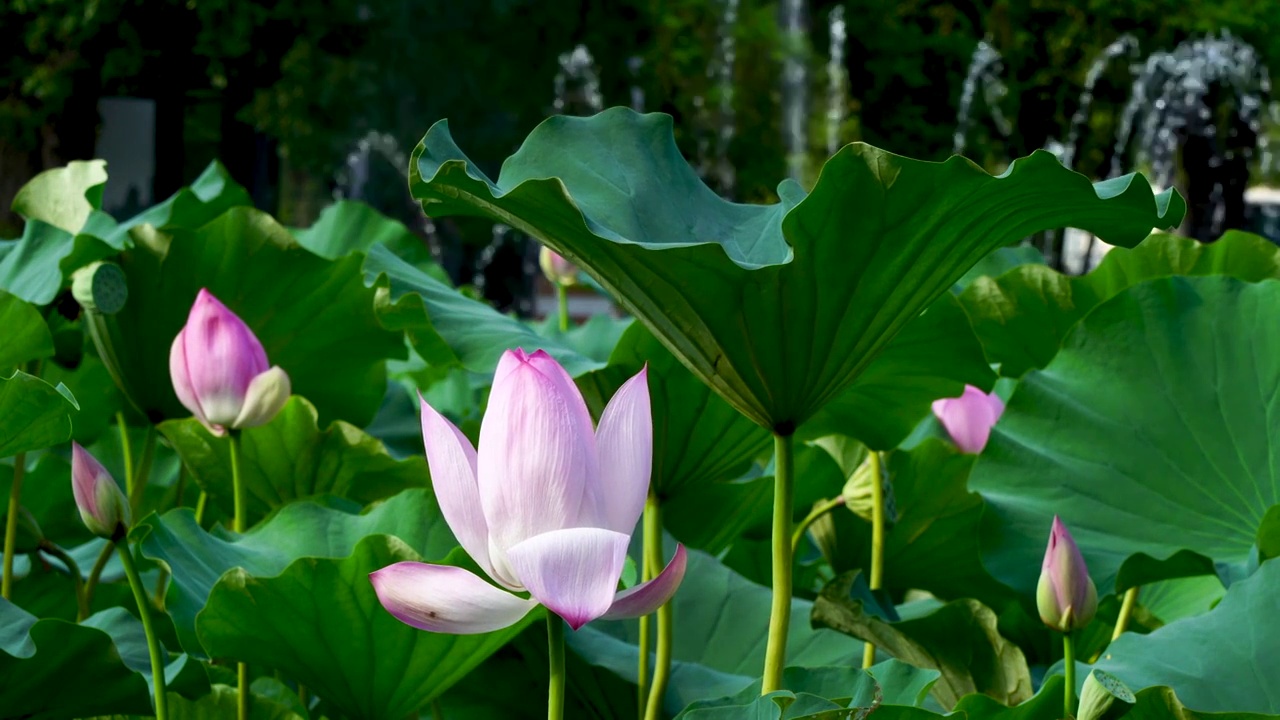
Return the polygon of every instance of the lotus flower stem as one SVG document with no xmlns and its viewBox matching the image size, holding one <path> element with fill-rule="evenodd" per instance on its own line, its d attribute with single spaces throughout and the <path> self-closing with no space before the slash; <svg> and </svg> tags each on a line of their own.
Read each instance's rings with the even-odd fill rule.
<svg viewBox="0 0 1280 720">
<path fill-rule="evenodd" d="M 134 480 L 132 449 L 128 434 L 128 425 L 123 411 L 118 411 L 115 415 L 121 444 L 125 477 L 125 490 L 126 496 L 132 498 L 133 494 Z"/>
<path fill-rule="evenodd" d="M 1125 632 L 1137 600 L 1139 587 L 1135 586 L 1128 589 L 1124 595 L 1121 608 L 1114 628 L 1111 640 L 1115 641 Z"/>
<path fill-rule="evenodd" d="M 772 604 L 761 695 L 781 690 L 783 672 L 786 662 L 786 649 L 792 602 L 792 527 L 794 472 L 792 434 L 775 434 L 775 473 L 772 536 Z"/>
<path fill-rule="evenodd" d="M 1073 640 L 1073 632 L 1064 632 L 1063 636 L 1065 685 L 1064 690 L 1064 718 L 1073 718 L 1073 699 L 1075 687 L 1075 666 Z"/>
<path fill-rule="evenodd" d="M 881 457 L 878 452 L 871 451 L 868 458 L 873 479 L 872 486 L 872 539 L 869 586 L 873 592 L 882 588 L 883 581 L 885 518 L 885 504 Z M 863 669 L 874 666 L 876 646 L 868 641 L 864 646 Z"/>
<path fill-rule="evenodd" d="M 567 288 L 562 285 L 556 285 L 557 294 L 559 325 L 560 332 L 568 332 L 570 325 L 570 320 L 567 293 Z"/>
<path fill-rule="evenodd" d="M 130 507 L 134 517 L 139 516 L 139 510 L 153 461 L 157 437 L 157 432 L 154 425 L 149 425 L 147 431 L 142 452 L 137 465 L 131 472 L 127 472 L 126 479 L 132 477 L 132 482 L 127 491 Z"/>
<path fill-rule="evenodd" d="M 13 563 L 17 536 L 18 512 L 20 505 L 21 488 L 25 469 L 26 453 L 20 453 L 15 456 L 15 463 L 7 513 L 3 546 L 3 573 L 0 582 L 0 596 L 7 600 L 11 597 L 13 577 Z"/>
<path fill-rule="evenodd" d="M 644 720 L 660 720 L 664 717 L 663 704 L 671 670 L 674 628 L 672 603 L 668 601 L 657 609 L 657 653 L 651 686 L 649 687 Z M 651 491 L 648 496 L 644 514 L 644 566 L 652 571 L 664 567 L 661 506 L 656 494 Z"/>
<path fill-rule="evenodd" d="M 201 490 L 198 497 L 196 507 L 194 513 L 194 518 L 197 526 L 201 526 L 202 524 L 204 514 L 207 504 L 208 497 L 206 492 Z"/>
<path fill-rule="evenodd" d="M 84 590 L 86 607 L 91 609 L 96 587 L 100 579 L 101 574 L 110 558 L 116 544 L 112 540 L 107 540 L 102 549 L 86 581 Z"/>
<path fill-rule="evenodd" d="M 228 433 L 232 474 L 234 515 L 233 516 L 233 530 L 238 533 L 243 533 L 246 528 L 244 505 L 244 493 L 240 467 L 240 439 L 238 431 L 233 430 Z M 250 695 L 247 664 L 240 662 L 237 666 L 237 683 L 238 689 L 237 712 L 238 720 L 248 720 L 249 715 Z"/>
<path fill-rule="evenodd" d="M 233 530 L 238 533 L 243 533 L 246 529 L 246 524 L 244 506 L 244 493 L 240 467 L 240 445 L 239 434 L 235 432 L 229 433 L 230 452 L 233 486 L 233 504 L 234 508 L 233 523 Z"/>
<path fill-rule="evenodd" d="M 565 684 L 564 620 L 553 612 L 546 612 L 549 661 L 548 720 L 563 720 Z"/>
<path fill-rule="evenodd" d="M 845 501 L 843 496 L 838 496 L 829 500 L 816 504 L 810 512 L 796 527 L 792 537 L 792 551 L 793 555 L 798 551 L 799 546 L 810 526 L 817 520 L 831 511 L 844 505 Z"/>
<path fill-rule="evenodd" d="M 81 622 L 88 617 L 89 613 L 84 593 L 83 580 L 79 567 L 72 557 L 54 543 L 43 539 L 40 544 L 40 550 L 60 560 L 66 567 L 72 579 L 77 602 L 77 622 Z"/>
<path fill-rule="evenodd" d="M 652 615 L 647 614 L 638 619 L 639 627 L 639 649 L 637 694 L 638 710 L 636 718 L 644 718 L 649 696 L 649 678 L 650 664 Z M 641 557 L 640 582 L 646 582 L 652 578 L 655 571 L 650 564 L 650 555 L 646 548 Z M 649 540 L 650 514 L 648 501 L 646 502 L 643 529 L 644 535 L 643 539 L 646 544 Z M 648 497 L 652 498 L 652 492 Z"/>
<path fill-rule="evenodd" d="M 134 595 L 146 638 L 152 671 L 155 702 L 156 720 L 166 720 L 168 715 L 165 676 L 165 665 L 158 640 L 152 624 L 148 597 L 143 586 L 134 562 L 127 542 L 117 542 L 116 544 L 127 579 Z"/>
</svg>

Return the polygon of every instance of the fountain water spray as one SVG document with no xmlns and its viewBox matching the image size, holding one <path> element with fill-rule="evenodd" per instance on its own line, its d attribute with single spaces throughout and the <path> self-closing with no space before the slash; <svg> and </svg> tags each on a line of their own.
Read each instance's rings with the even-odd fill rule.
<svg viewBox="0 0 1280 720">
<path fill-rule="evenodd" d="M 953 154 L 962 154 L 965 148 L 971 122 L 973 101 L 979 84 L 983 87 L 984 100 L 999 132 L 1006 137 L 1012 133 L 1012 125 L 1002 113 L 999 104 L 1007 93 L 1007 89 L 1000 77 L 1003 68 L 1001 55 L 986 39 L 978 42 L 973 54 L 963 83 L 956 128 L 953 140 Z"/>
<path fill-rule="evenodd" d="M 595 114 L 604 109 L 604 101 L 600 89 L 598 76 L 593 57 L 585 45 L 578 44 L 571 52 L 563 53 L 559 56 L 560 71 L 554 77 L 554 87 L 555 93 L 553 105 L 556 114 L 570 114 L 575 108 L 588 114 Z"/>
<path fill-rule="evenodd" d="M 739 0 L 723 0 L 724 6 L 719 31 L 719 58 L 715 66 L 715 80 L 718 108 L 715 156 L 715 175 L 722 195 L 731 196 L 736 181 L 735 170 L 729 156 L 730 147 L 736 130 L 733 77 L 736 60 L 736 31 Z"/>
<path fill-rule="evenodd" d="M 782 122 L 789 174 L 794 179 L 803 179 L 807 173 L 808 157 L 808 76 L 805 59 L 807 53 L 806 12 L 806 0 L 781 0 L 781 22 L 785 56 L 782 77 Z"/>
<path fill-rule="evenodd" d="M 830 12 L 829 25 L 829 59 L 827 68 L 828 82 L 828 98 L 826 136 L 827 152 L 828 156 L 835 155 L 841 144 L 841 130 L 845 117 L 847 102 L 847 80 L 844 60 L 847 37 L 847 29 L 843 6 L 837 6 Z"/>
<path fill-rule="evenodd" d="M 1075 112 L 1072 117 L 1067 140 L 1061 156 L 1062 165 L 1073 169 L 1081 131 L 1087 122 L 1090 112 L 1095 88 L 1103 73 L 1112 61 L 1124 55 L 1132 55 L 1138 51 L 1138 43 L 1135 37 L 1126 34 L 1109 44 L 1087 69 L 1083 89 Z"/>
</svg>

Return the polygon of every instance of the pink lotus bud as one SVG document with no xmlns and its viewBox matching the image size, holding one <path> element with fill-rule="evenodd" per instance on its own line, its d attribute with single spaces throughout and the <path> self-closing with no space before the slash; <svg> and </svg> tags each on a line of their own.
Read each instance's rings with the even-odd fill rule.
<svg viewBox="0 0 1280 720">
<path fill-rule="evenodd" d="M 1086 626 L 1094 617 L 1097 607 L 1097 593 L 1095 585 L 1089 576 L 1085 562 L 1067 527 L 1055 515 L 1037 589 L 1037 604 L 1041 618 L 1049 627 L 1062 632 L 1069 632 Z"/>
<path fill-rule="evenodd" d="M 552 283 L 566 287 L 576 285 L 579 271 L 578 267 L 544 245 L 539 252 L 539 263 L 544 274 Z"/>
<path fill-rule="evenodd" d="M 72 444 L 72 478 L 74 498 L 83 521 L 87 528 L 96 535 L 110 539 L 127 530 L 131 522 L 129 503 L 111 475 L 92 455 L 77 443 Z"/>
<path fill-rule="evenodd" d="M 978 454 L 985 448 L 991 429 L 999 419 L 1004 410 L 1004 404 L 994 392 L 988 394 L 971 385 L 966 385 L 963 394 L 957 398 L 948 398 L 936 400 L 932 405 L 933 412 L 946 429 L 956 446 L 965 453 Z"/>
<path fill-rule="evenodd" d="M 206 290 L 201 289 L 192 307 L 186 324 L 176 337 L 171 348 L 170 365 L 171 378 L 176 394 L 184 406 L 216 435 L 224 434 L 227 428 L 236 429 L 259 426 L 271 421 L 290 397 L 291 387 L 287 374 L 277 366 L 269 366 L 263 346 L 246 324 Z"/>
</svg>

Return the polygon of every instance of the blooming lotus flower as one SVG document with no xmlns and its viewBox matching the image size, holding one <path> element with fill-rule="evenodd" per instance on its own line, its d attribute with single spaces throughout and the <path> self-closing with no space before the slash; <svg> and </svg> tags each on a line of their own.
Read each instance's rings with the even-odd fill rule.
<svg viewBox="0 0 1280 720">
<path fill-rule="evenodd" d="M 993 392 L 988 394 L 971 385 L 966 385 L 961 397 L 940 399 L 932 402 L 932 409 L 934 414 L 946 429 L 956 446 L 966 453 L 976 454 L 981 453 L 988 441 L 991 428 L 997 423 L 1005 408 L 1003 401 Z"/>
<path fill-rule="evenodd" d="M 370 574 L 381 605 L 404 623 L 424 630 L 456 634 L 484 633 L 513 625 L 540 603 L 577 629 L 592 620 L 638 617 L 654 611 L 674 594 L 686 569 L 686 552 L 681 545 L 667 567 L 652 580 L 619 593 L 617 588 L 632 533 L 642 512 L 648 490 L 652 457 L 652 425 L 646 368 L 626 382 L 608 403 L 595 430 L 582 396 L 565 370 L 544 351 L 528 354 L 516 349 L 501 357 L 480 431 L 479 452 L 454 425 L 423 401 L 421 417 L 426 454 L 439 507 L 460 544 L 499 588 L 463 568 L 412 562 L 397 563 Z M 527 591 L 531 599 L 515 595 Z"/>
<path fill-rule="evenodd" d="M 1055 515 L 1037 589 L 1037 605 L 1041 618 L 1049 627 L 1062 632 L 1068 632 L 1086 626 L 1095 615 L 1097 607 L 1097 593 L 1095 585 L 1089 576 L 1085 562 L 1067 527 Z"/>
<path fill-rule="evenodd" d="M 72 442 L 72 486 L 74 499 L 83 521 L 87 528 L 97 536 L 112 539 L 131 525 L 131 516 L 129 504 L 120 488 L 104 466 L 79 444 Z"/>
<path fill-rule="evenodd" d="M 567 287 L 577 284 L 577 279 L 579 270 L 577 266 L 545 246 L 542 246 L 539 255 L 539 263 L 542 270 L 547 279 L 555 284 Z"/>
<path fill-rule="evenodd" d="M 203 424 L 216 435 L 224 435 L 226 430 L 260 426 L 271 421 L 289 398 L 292 389 L 287 374 L 277 366 L 269 366 L 263 346 L 246 324 L 205 289 L 201 289 L 190 311 L 187 323 L 175 338 L 171 348 L 170 363 L 171 380 L 179 400 Z"/>
</svg>

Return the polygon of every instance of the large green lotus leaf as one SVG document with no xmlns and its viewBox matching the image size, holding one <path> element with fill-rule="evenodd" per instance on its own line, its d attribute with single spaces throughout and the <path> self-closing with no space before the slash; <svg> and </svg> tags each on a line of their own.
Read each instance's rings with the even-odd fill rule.
<svg viewBox="0 0 1280 720">
<path fill-rule="evenodd" d="M 48 326 L 36 308 L 16 296 L 0 291 L 0 326 L 4 333 L 4 342 L 0 346 L 0 371 L 16 367 L 28 362 L 53 356 L 54 350 L 53 338 Z"/>
<path fill-rule="evenodd" d="M 12 210 L 29 221 L 36 220 L 52 225 L 72 234 L 80 232 L 93 211 L 101 207 L 103 187 L 107 181 L 106 162 L 102 160 L 73 161 L 64 167 L 49 169 L 38 174 L 19 190 L 13 198 Z"/>
<path fill-rule="evenodd" d="M 197 629 L 201 642 L 210 654 L 277 670 L 300 682 L 347 717 L 373 720 L 404 717 L 417 711 L 457 681 L 541 614 L 533 613 L 512 627 L 481 635 L 453 635 L 423 632 L 402 623 L 382 608 L 367 575 L 396 562 L 421 560 L 420 556 L 399 539 L 381 534 L 362 539 L 347 559 L 304 558 L 294 562 L 278 577 L 260 578 L 238 568 L 227 573 L 213 588 L 206 606 L 197 617 Z"/>
<path fill-rule="evenodd" d="M 1184 706 L 1173 689 L 1166 687 L 1153 687 L 1136 693 L 1136 703 L 1130 711 L 1123 715 L 1124 720 L 1273 720 L 1280 715 L 1275 713 L 1266 714 L 1235 711 L 1215 712 L 1196 711 Z"/>
<path fill-rule="evenodd" d="M 445 123 L 437 123 L 414 151 L 410 164 L 410 188 L 430 216 L 472 215 L 492 218 L 530 234 L 583 267 L 643 322 L 700 378 L 756 423 L 785 431 L 805 421 L 852 382 L 900 330 L 990 251 L 1041 229 L 1071 225 L 1094 231 L 1118 245 L 1134 245 L 1155 227 L 1177 225 L 1186 206 L 1175 192 L 1154 196 L 1146 182 L 1132 175 L 1092 186 L 1044 151 L 1014 162 L 1005 174 L 994 178 L 960 157 L 941 164 L 910 160 L 861 144 L 849 145 L 826 163 L 814 189 L 806 198 L 795 182 L 779 186 L 780 204 L 753 206 L 725 202 L 701 182 L 675 147 L 671 117 L 614 108 L 588 118 L 553 117 L 540 125 L 506 163 L 496 184 L 471 163 L 453 141 Z"/>
<path fill-rule="evenodd" d="M 272 678 L 255 679 L 250 687 L 253 695 L 250 707 L 249 720 L 305 720 L 308 716 L 294 692 Z M 220 684 L 213 685 L 210 693 L 198 699 L 191 700 L 169 693 L 169 715 L 172 720 L 223 720 L 237 716 L 238 688 Z"/>
<path fill-rule="evenodd" d="M 1018 266 L 1035 264 L 1044 265 L 1045 261 L 1042 253 L 1032 245 L 1020 245 L 1000 248 L 990 253 L 967 271 L 952 287 L 951 294 L 958 295 L 980 277 L 995 277 L 1003 274 Z"/>
<path fill-rule="evenodd" d="M 931 437 L 909 451 L 897 450 L 884 455 L 891 480 L 896 521 L 886 528 L 884 555 L 884 586 L 896 595 L 911 589 L 923 589 L 943 599 L 976 598 L 997 609 L 1013 594 L 993 578 L 983 566 L 979 538 L 983 505 L 981 497 L 967 490 L 967 481 L 976 456 L 960 453 L 951 443 Z M 871 523 L 840 508 L 832 514 L 837 534 L 831 562 L 836 572 L 870 567 Z"/>
<path fill-rule="evenodd" d="M 432 496 L 425 488 L 405 491 L 360 515 L 312 502 L 296 502 L 287 505 L 269 519 L 238 538 L 222 531 L 206 532 L 197 525 L 192 510 L 178 509 L 144 518 L 130 535 L 133 542 L 140 544 L 140 554 L 168 566 L 173 577 L 166 599 L 166 608 L 173 619 L 184 648 L 191 653 L 204 654 L 193 632 L 196 615 L 204 606 L 211 588 L 225 572 L 237 566 L 260 578 L 278 575 L 292 562 L 303 557 L 336 558 L 347 557 L 362 537 L 379 532 L 398 537 L 429 560 L 444 558 L 456 544 Z"/>
<path fill-rule="evenodd" d="M 0 676 L 8 680 L 0 685 L 0 705 L 6 717 L 54 719 L 112 713 L 147 713 L 151 712 L 150 665 L 140 623 L 122 608 L 112 608 L 91 616 L 82 625 L 58 619 L 39 619 L 6 600 L 0 599 Z M 166 666 L 165 676 L 174 691 L 195 697 L 209 688 L 203 669 L 184 654 Z"/>
<path fill-rule="evenodd" d="M 961 395 L 967 383 L 990 392 L 996 380 L 970 324 L 954 296 L 945 293 L 923 314 L 906 325 L 856 379 L 851 386 L 824 406 L 803 428 L 802 437 L 813 438 L 838 433 L 856 438 L 872 449 L 887 450 L 897 446 L 929 413 L 933 400 Z"/>
<path fill-rule="evenodd" d="M 1280 500 L 1275 442 L 1280 435 L 1280 413 L 1273 413 L 1280 377 L 1280 336 L 1259 330 L 1280 322 L 1280 282 L 1249 284 L 1233 277 L 1161 278 L 1129 288 L 1098 307 L 1078 324 L 1050 365 L 1023 378 L 970 477 L 970 486 L 987 500 L 983 521 L 984 563 L 996 578 L 1025 594 L 1033 594 L 1052 518 L 1058 514 L 1070 528 L 1102 593 L 1165 578 L 1220 572 L 1228 579 L 1245 575 L 1264 514 Z"/>
<path fill-rule="evenodd" d="M 36 305 L 46 305 L 52 301 L 64 284 L 64 274 L 85 262 L 110 255 L 116 250 L 89 236 L 75 236 L 53 225 L 36 220 L 28 220 L 24 225 L 23 236 L 10 244 L 0 245 L 0 289 Z"/>
<path fill-rule="evenodd" d="M 693 486 L 738 478 L 746 472 L 755 458 L 767 452 L 772 441 L 769 433 L 745 418 L 694 376 L 642 324 L 633 323 L 622 336 L 609 359 L 608 367 L 580 376 L 577 381 L 594 416 L 598 418 L 605 405 L 621 385 L 647 365 L 649 391 L 654 422 L 654 443 L 651 487 L 663 500 Z"/>
<path fill-rule="evenodd" d="M 602 363 L 607 363 L 625 332 L 635 324 L 635 319 L 629 316 L 615 317 L 605 314 L 598 314 L 590 317 L 584 322 L 572 325 L 568 331 L 560 331 L 557 317 L 549 315 L 541 321 L 531 322 L 532 327 L 541 335 L 563 343 L 585 356 Z"/>
<path fill-rule="evenodd" d="M 1042 265 L 1022 265 L 999 276 L 977 279 L 960 297 L 990 361 L 999 364 L 1002 376 L 1018 377 L 1035 368 L 1044 368 L 1053 358 L 1069 331 L 1094 307 L 1128 287 L 1150 279 L 1172 276 L 1228 275 L 1252 282 L 1280 277 L 1280 248 L 1266 239 L 1248 233 L 1232 231 L 1213 244 L 1203 244 L 1189 238 L 1170 234 L 1155 234 L 1133 249 L 1119 248 L 1108 253 L 1098 267 L 1087 275 L 1075 277 L 1060 274 Z"/>
<path fill-rule="evenodd" d="M 855 597 L 852 591 L 859 573 L 855 571 L 838 577 L 825 587 L 813 607 L 812 618 L 814 626 L 831 628 L 875 644 L 878 650 L 918 667 L 938 670 L 942 675 L 932 689 L 933 695 L 944 708 L 952 708 L 965 695 L 976 692 L 988 695 L 1006 704 L 1015 704 L 1032 696 L 1032 681 L 1024 655 L 1017 645 L 1002 637 L 997 627 L 998 618 L 991 609 L 972 599 L 954 601 L 925 616 L 892 623 L 878 616 L 878 608 L 868 612 L 861 597 Z"/>
<path fill-rule="evenodd" d="M 109 429 L 117 412 L 122 409 L 124 401 L 107 368 L 96 355 L 85 353 L 75 368 L 67 368 L 55 362 L 44 362 L 40 368 L 40 377 L 52 385 L 64 384 L 75 398 L 79 407 L 73 426 L 73 439 L 85 446 L 92 444 Z"/>
<path fill-rule="evenodd" d="M 373 417 L 385 391 L 385 358 L 404 355 L 403 339 L 380 324 L 375 307 L 375 289 L 365 287 L 357 256 L 329 262 L 300 247 L 286 229 L 269 216 L 251 208 L 232 208 L 198 230 L 175 229 L 171 237 L 138 231 L 138 243 L 120 257 L 131 289 L 126 307 L 108 321 L 113 346 L 121 362 L 128 393 L 155 421 L 191 415 L 178 401 L 169 380 L 169 353 L 174 338 L 183 326 L 199 289 L 206 288 L 248 324 L 264 345 L 269 361 L 289 372 L 293 391 L 314 401 L 323 423 L 340 418 L 361 426 Z"/>
<path fill-rule="evenodd" d="M 1266 562 L 1250 577 L 1233 584 L 1219 604 L 1206 614 L 1174 622 L 1145 635 L 1126 633 L 1110 645 L 1096 666 L 1118 677 L 1133 690 L 1162 685 L 1171 687 L 1184 704 L 1198 711 L 1217 712 L 1233 711 L 1280 714 L 1280 695 L 1277 683 L 1276 647 L 1280 647 L 1280 624 L 1275 622 L 1280 574 L 1280 562 Z"/>
<path fill-rule="evenodd" d="M 672 715 L 696 700 L 735 694 L 759 677 L 763 667 L 771 598 L 769 589 L 746 580 L 701 551 L 689 551 L 687 574 L 672 602 L 675 626 L 672 669 L 664 706 Z M 863 644 L 837 632 L 811 628 L 808 617 L 812 604 L 797 598 L 793 603 L 787 657 L 790 667 L 859 666 Z M 570 648 L 589 663 L 605 667 L 629 682 L 636 683 L 639 654 L 637 622 L 596 622 L 566 637 Z"/>
<path fill-rule="evenodd" d="M 448 274 L 432 259 L 430 250 L 424 240 L 413 233 L 403 223 L 382 214 L 368 205 L 355 200 L 341 200 L 324 208 L 314 223 L 306 229 L 293 229 L 292 232 L 302 246 L 327 259 L 337 259 L 353 252 L 365 253 L 375 245 L 385 246 L 402 259 L 443 282 L 448 282 Z"/>
<path fill-rule="evenodd" d="M 0 458 L 57 445 L 69 439 L 72 431 L 71 414 L 79 410 L 74 398 L 64 385 L 54 386 L 32 375 L 15 370 L 8 378 L 0 377 Z"/>
<path fill-rule="evenodd" d="M 918 668 L 891 658 L 866 670 L 855 667 L 786 668 L 784 672 L 782 686 L 796 694 L 809 694 L 832 701 L 838 708 L 861 708 L 864 714 L 873 711 L 882 705 L 918 706 L 923 702 L 930 688 L 939 676 L 938 671 Z M 694 720 L 698 718 L 735 717 L 723 713 L 724 708 L 736 707 L 740 709 L 748 708 L 760 700 L 762 683 L 758 681 L 734 695 L 717 699 L 697 701 L 682 711 L 678 719 Z M 716 713 L 705 712 L 711 709 L 719 709 Z"/>
<path fill-rule="evenodd" d="M 382 292 L 381 314 L 388 327 L 405 330 L 418 353 L 431 365 L 460 365 L 471 372 L 492 373 L 503 351 L 514 347 L 542 348 L 554 357 L 575 377 L 605 365 L 573 349 L 568 343 L 542 335 L 516 318 L 504 315 L 485 303 L 467 297 L 438 279 L 400 258 L 385 246 L 375 245 L 370 248 L 364 264 L 365 274 Z"/>
<path fill-rule="evenodd" d="M 320 495 L 334 495 L 354 500 L 362 505 L 394 495 L 407 488 L 425 486 L 429 477 L 425 460 L 419 456 L 397 461 L 389 455 L 380 441 L 346 422 L 336 421 L 321 432 L 316 408 L 304 398 L 295 394 L 270 423 L 241 432 L 241 477 L 244 488 L 246 517 L 250 525 L 271 511 L 297 499 Z M 229 515 L 234 511 L 229 439 L 216 437 L 194 418 L 162 422 L 158 429 L 170 442 L 197 483 Z"/>
<path fill-rule="evenodd" d="M 121 248 L 130 244 L 129 231 L 134 228 L 148 225 L 160 231 L 171 232 L 179 228 L 193 230 L 213 220 L 227 210 L 234 207 L 253 207 L 253 200 L 245 189 L 234 181 L 225 167 L 215 160 L 211 162 L 190 186 L 182 188 L 164 201 L 118 224 L 111 224 L 101 230 L 100 234 L 106 242 L 114 247 Z"/>
</svg>

